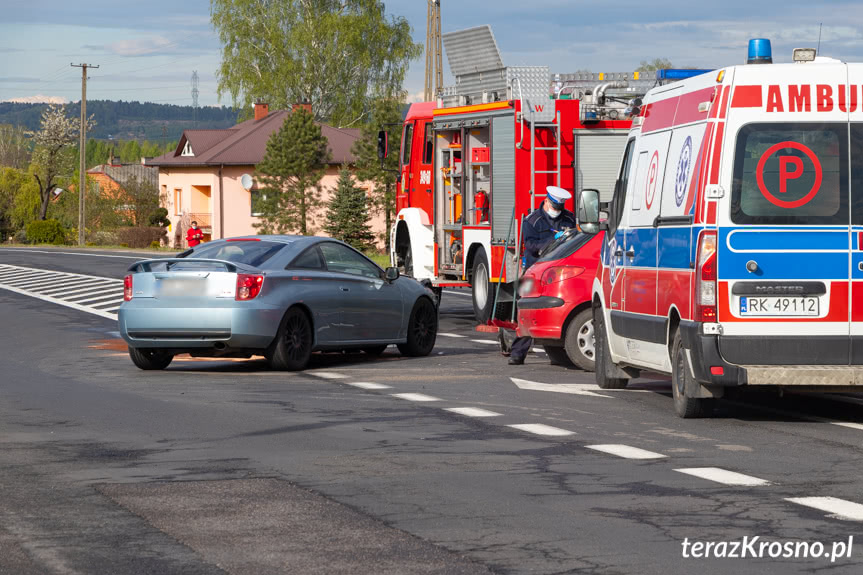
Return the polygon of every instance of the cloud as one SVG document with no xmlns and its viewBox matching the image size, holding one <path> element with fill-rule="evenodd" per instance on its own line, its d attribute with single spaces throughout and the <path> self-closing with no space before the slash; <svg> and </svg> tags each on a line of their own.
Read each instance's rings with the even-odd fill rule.
<svg viewBox="0 0 863 575">
<path fill-rule="evenodd" d="M 407 94 L 406 99 L 406 103 L 410 103 L 425 102 L 425 93 L 424 88 L 423 90 Z"/>
<path fill-rule="evenodd" d="M 167 51 L 176 47 L 176 43 L 162 36 L 152 36 L 142 38 L 123 40 L 109 44 L 102 47 L 115 54 L 121 56 L 141 56 L 154 54 Z"/>
<path fill-rule="evenodd" d="M 0 77 L 0 82 L 5 83 L 23 84 L 27 84 L 40 83 L 41 81 L 39 78 L 14 76 L 12 77 Z"/>
<path fill-rule="evenodd" d="M 14 98 L 4 100 L 4 102 L 17 103 L 38 103 L 61 104 L 65 104 L 68 102 L 65 98 L 57 96 L 49 96 L 38 94 L 33 96 Z"/>
</svg>

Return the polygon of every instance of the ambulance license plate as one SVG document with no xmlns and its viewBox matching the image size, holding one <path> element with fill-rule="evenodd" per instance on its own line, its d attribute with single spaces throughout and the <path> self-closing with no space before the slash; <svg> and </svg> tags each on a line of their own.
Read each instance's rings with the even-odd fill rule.
<svg viewBox="0 0 863 575">
<path fill-rule="evenodd" d="M 819 298 L 815 296 L 809 297 L 745 297 L 740 297 L 740 316 L 773 316 L 786 317 L 819 316 Z"/>
</svg>

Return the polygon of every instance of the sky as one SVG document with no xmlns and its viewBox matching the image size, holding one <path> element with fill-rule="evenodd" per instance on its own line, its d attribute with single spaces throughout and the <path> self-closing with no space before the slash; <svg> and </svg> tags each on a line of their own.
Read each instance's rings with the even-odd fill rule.
<svg viewBox="0 0 863 575">
<path fill-rule="evenodd" d="M 505 65 L 548 65 L 555 74 L 587 69 L 596 72 L 623 72 L 635 70 L 641 60 L 663 57 L 682 67 L 716 68 L 744 62 L 748 38 L 765 37 L 772 40 L 775 62 L 789 62 L 793 47 L 815 47 L 822 23 L 820 55 L 863 63 L 863 2 L 830 0 L 726 0 L 719 2 L 668 0 L 635 1 L 531 0 L 460 1 L 442 0 L 442 33 L 487 24 L 491 25 Z M 70 67 L 70 62 L 100 65 L 89 72 L 88 99 L 131 100 L 192 105 L 191 80 L 193 70 L 199 73 L 199 105 L 232 104 L 228 99 L 218 100 L 216 74 L 220 59 L 220 45 L 209 19 L 210 0 L 0 0 L 0 100 L 80 101 L 81 69 Z M 426 0 L 394 0 L 385 2 L 387 14 L 405 17 L 411 24 L 415 40 L 424 44 L 426 29 Z M 413 61 L 404 86 L 413 101 L 422 97 L 424 58 Z M 444 84 L 453 84 L 444 53 Z"/>
</svg>

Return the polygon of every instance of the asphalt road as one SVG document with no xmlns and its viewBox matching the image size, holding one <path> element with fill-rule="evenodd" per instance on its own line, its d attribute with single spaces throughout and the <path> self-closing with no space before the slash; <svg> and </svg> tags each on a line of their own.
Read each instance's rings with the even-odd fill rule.
<svg viewBox="0 0 863 575">
<path fill-rule="evenodd" d="M 716 419 L 680 420 L 674 415 L 667 377 L 643 377 L 621 391 L 598 390 L 591 374 L 550 365 L 543 354 L 531 354 L 523 367 L 508 367 L 490 334 L 474 332 L 469 296 L 445 291 L 441 309 L 441 334 L 431 357 L 403 359 L 393 347 L 376 361 L 359 355 L 320 354 L 306 373 L 271 373 L 261 360 L 207 361 L 178 358 L 165 372 L 141 372 L 131 364 L 114 322 L 86 302 L 75 307 L 29 296 L 29 268 L 120 279 L 131 261 L 128 254 L 43 250 L 0 250 L 0 569 L 0 573 L 582 573 L 860 573 L 863 560 L 862 396 L 751 396 L 721 403 Z M 744 554 L 745 558 L 702 558 L 703 548 L 692 544 L 710 544 L 714 554 Z M 819 557 L 781 557 L 787 548 L 803 554 L 803 542 Z"/>
</svg>

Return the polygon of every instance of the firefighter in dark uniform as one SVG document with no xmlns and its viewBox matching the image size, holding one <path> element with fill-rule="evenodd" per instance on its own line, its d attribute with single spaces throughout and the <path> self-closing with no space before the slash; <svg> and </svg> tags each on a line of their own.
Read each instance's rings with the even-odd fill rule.
<svg viewBox="0 0 863 575">
<path fill-rule="evenodd" d="M 547 246 L 554 240 L 562 236 L 567 229 L 577 227 L 576 216 L 564 208 L 564 202 L 573 196 L 567 190 L 554 186 L 546 187 L 547 195 L 540 209 L 536 210 L 524 219 L 523 234 L 525 265 L 525 269 L 529 268 L 537 259 L 541 250 Z M 510 351 L 509 365 L 521 365 L 532 345 L 532 338 L 528 336 L 515 338 Z"/>
</svg>

